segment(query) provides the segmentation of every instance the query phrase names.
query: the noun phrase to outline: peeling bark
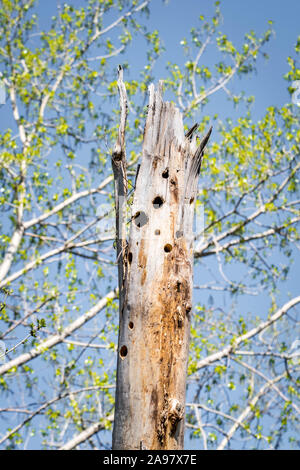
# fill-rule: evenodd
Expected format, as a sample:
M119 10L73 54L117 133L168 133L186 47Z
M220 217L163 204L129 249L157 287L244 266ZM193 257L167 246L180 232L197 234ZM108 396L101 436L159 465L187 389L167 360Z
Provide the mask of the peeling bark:
M120 308L116 401L113 441L113 449L182 449L184 444L184 414L187 366L189 348L190 320L192 307L193 267L193 220L198 178L204 148L208 140L211 129L198 148L195 134L197 124L185 135L181 115L173 103L164 102L162 98L162 82L156 90L151 84L147 118L145 126L142 157L137 176L132 211L132 217L127 252L125 283Z

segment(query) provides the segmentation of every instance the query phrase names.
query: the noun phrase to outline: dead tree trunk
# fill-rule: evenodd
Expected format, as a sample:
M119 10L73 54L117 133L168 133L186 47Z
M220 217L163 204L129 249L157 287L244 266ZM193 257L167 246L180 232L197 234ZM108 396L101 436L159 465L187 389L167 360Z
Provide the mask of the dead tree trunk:
M136 181L128 246L121 234L122 221L117 218L117 237L121 237L117 244L119 269L120 313L115 416L113 435L113 449L182 449L184 444L184 422L186 379L189 346L190 320L192 307L193 267L193 215L202 155L210 134L206 136L197 148L195 132L197 124L185 135L181 114L174 104L162 101L162 83L156 91L151 84L147 118L145 128L141 162ZM119 89L121 93L121 120L119 138L112 158L116 183L116 197L127 189L126 176L122 171L125 166L125 145L124 136L126 117L126 93L122 87L122 76L120 70ZM117 202L117 216L121 207Z

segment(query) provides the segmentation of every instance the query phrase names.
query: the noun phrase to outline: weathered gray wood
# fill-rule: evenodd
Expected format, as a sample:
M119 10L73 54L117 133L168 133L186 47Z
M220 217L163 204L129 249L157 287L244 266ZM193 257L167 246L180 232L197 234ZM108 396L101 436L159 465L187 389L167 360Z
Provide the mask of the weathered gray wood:
M126 273L126 257L127 253L126 228L126 202L128 187L126 171L126 157L125 132L127 117L127 95L125 85L123 81L123 70L120 65L118 68L118 87L120 98L120 122L118 136L112 155L112 166L114 174L115 198L116 226L116 245L118 269L119 295L120 312L122 309L125 295Z
M116 400L113 440L113 449L183 449L186 378L192 305L193 247L193 218L198 178L203 150L209 137L209 133L197 149L193 127L185 137L181 113L172 103L162 101L162 83L157 90L151 84L147 118L145 127L142 157L137 178L132 210L132 219L128 247L128 254L125 261L126 281L123 300L120 306L120 323L118 353Z

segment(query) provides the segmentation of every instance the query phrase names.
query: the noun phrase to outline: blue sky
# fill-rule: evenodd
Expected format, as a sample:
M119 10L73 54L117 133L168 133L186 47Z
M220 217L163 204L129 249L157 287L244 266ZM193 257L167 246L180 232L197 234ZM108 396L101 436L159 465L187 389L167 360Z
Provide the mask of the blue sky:
M300 13L300 2L296 0L288 0L284 2L280 0L253 0L249 1L233 0L224 0L220 2L223 21L220 28L236 46L241 46L245 34L253 29L259 37L267 28L269 19L274 22L273 26L275 34L263 50L269 54L269 60L259 59L257 65L258 72L242 79L234 78L230 86L230 90L235 93L244 90L246 94L255 96L255 103L252 108L253 117L259 119L263 114L266 108L271 105L281 106L290 98L287 92L287 83L282 76L288 71L287 56L292 55L297 37L300 33L299 23ZM169 0L165 2L161 0L152 0L150 4L151 13L147 24L150 30L157 29L164 45L166 50L156 64L153 71L156 80L166 77L165 65L168 61L183 65L186 60L180 42L184 37L188 38L190 29L199 25L199 16L203 14L206 19L211 18L214 12L214 2L210 0ZM138 73L146 63L145 50L145 42L141 40L134 40L125 56L117 57L116 61L125 60L129 62L131 70L131 78L138 78ZM50 2L38 0L38 14L41 28L47 29L50 25L51 16L55 14L57 5L65 3L60 0ZM213 96L206 112L218 112L223 119L232 113L232 108L222 90ZM203 58L203 63L214 64L217 60L216 49L212 47ZM74 0L69 2L79 7L85 5L84 0Z
M293 53L293 47L300 32L299 22L300 14L300 2L296 0L250 0L223 0L220 4L223 17L223 23L220 28L237 47L242 44L245 33L253 29L259 36L267 29L269 19L274 22L275 35L265 49L271 58L266 62L261 60L257 76L248 80L244 79L244 88L248 93L256 96L255 109L263 111L269 105L282 105L289 97L286 91L286 82L281 78L288 69L286 58ZM207 18L212 16L214 11L214 2L210 0L170 0L166 3L161 0L152 0L150 6L151 13L148 24L151 29L157 29L165 45L166 51L155 67L154 71L157 79L164 75L164 64L168 61L180 63L185 61L180 44L180 40L188 36L189 30L199 24L198 16L203 15ZM50 19L55 12L57 4L64 4L59 0L48 2L40 0L38 9L40 14L41 25L47 27ZM138 69L145 52L143 41L135 41L130 48L129 55L130 66L134 69ZM84 6L84 0L73 0L71 3L77 6ZM214 57L210 57L208 61L213 62Z
M289 98L286 92L286 83L281 77L289 69L285 58L293 53L293 47L300 32L299 22L300 14L300 2L296 0L289 0L285 2L278 0L253 0L249 1L233 0L221 1L221 10L223 17L223 23L220 28L234 44L239 46L243 43L244 34L253 29L259 36L267 29L269 20L273 20L275 33L265 50L271 58L266 62L261 60L257 76L242 81L246 92L256 96L255 108L263 112L266 107L274 104L281 105ZM188 31L199 23L198 18L201 13L206 17L211 17L214 10L214 2L205 0L170 0L166 8L160 0L154 0L152 7L151 23L158 29L166 47L167 52L164 59L177 62L182 56L180 41L183 37L188 35Z

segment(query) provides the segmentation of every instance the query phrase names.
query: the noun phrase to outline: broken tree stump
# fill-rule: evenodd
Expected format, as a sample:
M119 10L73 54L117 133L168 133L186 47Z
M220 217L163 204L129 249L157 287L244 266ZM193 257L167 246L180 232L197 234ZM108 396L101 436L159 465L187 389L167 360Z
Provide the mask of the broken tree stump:
M151 84L141 161L137 177L132 208L132 216L128 245L124 251L118 253L119 272L122 276L120 291L120 314L115 415L113 434L113 449L183 449L186 381L192 304L193 274L193 219L198 180L203 152L211 130L198 147L194 133L198 126L193 126L185 136L181 114L173 103L164 102L162 96L162 82L156 90ZM119 154L125 156L125 144L117 143ZM120 81L123 77L119 76L119 90L122 90ZM124 241L117 246L124 246Z

